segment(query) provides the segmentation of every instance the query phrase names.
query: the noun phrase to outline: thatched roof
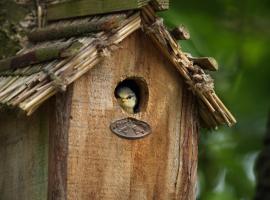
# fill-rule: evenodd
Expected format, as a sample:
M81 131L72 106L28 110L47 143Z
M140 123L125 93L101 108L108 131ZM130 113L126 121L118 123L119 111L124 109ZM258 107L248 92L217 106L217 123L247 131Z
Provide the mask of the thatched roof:
M216 66L210 59L205 58L199 59L194 58L182 51L175 37L167 29L160 18L156 16L155 12L152 7L148 5L137 11L130 11L114 14L101 15L61 21L56 22L52 22L45 28L34 30L29 35L29 44L14 57L0 61L0 105L4 107L17 107L24 111L30 116L43 102L60 91L65 91L66 87L82 76L104 59L104 57L117 49L119 43L138 29L142 29L172 63L186 81L187 85L198 98L200 105L200 115L207 127L216 127L221 124L233 125L236 121L214 92L213 81L210 76L206 74L202 68L206 66Z

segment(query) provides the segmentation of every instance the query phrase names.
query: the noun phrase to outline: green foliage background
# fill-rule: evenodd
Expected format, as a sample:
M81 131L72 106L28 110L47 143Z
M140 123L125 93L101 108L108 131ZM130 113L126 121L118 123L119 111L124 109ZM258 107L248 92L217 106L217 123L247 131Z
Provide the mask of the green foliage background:
M212 132L203 131L200 137L199 160L199 176L198 199L205 200L240 200L252 199L254 193L255 179L253 168L255 159L261 147L266 124L266 119L270 103L270 69L268 60L270 52L270 1L264 0L216 0L218 1L208 0L201 1L195 0L171 0L171 9L160 15L165 18L166 24L172 27L181 24L186 25L190 31L192 40L179 42L184 50L198 56L212 56L216 58L220 64L220 68L219 72L212 74L216 82L216 89L218 94L235 115L238 121L237 125L231 129L226 127Z

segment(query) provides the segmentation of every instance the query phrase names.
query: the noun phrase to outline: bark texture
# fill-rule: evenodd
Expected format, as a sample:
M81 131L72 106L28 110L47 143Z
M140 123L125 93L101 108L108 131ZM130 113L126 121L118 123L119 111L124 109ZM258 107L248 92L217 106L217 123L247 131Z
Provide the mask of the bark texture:
M270 199L270 153L269 155L270 149L270 114L269 112L267 127L265 137L263 143L263 147L257 159L255 167L256 177L256 187L254 200L266 200Z
M72 91L72 87L69 87L66 93L61 94L57 94L51 101L51 105L53 109L51 110L50 115L50 126L49 149L49 164L48 168L49 172L48 187L48 199L53 200L62 199L66 199L67 187L66 180L67 182L67 167L68 145L68 134L70 118L71 101Z

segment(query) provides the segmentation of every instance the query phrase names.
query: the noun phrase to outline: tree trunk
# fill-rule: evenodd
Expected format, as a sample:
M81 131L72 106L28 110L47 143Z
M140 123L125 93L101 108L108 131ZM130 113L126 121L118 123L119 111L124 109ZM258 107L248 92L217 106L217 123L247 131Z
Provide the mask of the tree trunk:
M256 187L254 200L266 200L270 199L270 151L270 112L269 114L266 132L263 144L263 148L258 157L256 163L255 167L256 177Z

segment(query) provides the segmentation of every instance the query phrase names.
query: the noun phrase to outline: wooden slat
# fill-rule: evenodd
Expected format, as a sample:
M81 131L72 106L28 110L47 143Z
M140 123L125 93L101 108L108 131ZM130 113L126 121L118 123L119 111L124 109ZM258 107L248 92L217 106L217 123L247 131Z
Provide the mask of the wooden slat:
M70 44L66 43L61 44L57 45L53 45L46 47L34 50L21 55L17 55L3 60L0 60L0 72L3 71L11 69L23 68L28 66L31 65L40 63L58 58L64 58L69 57L77 53L80 48L83 45L79 42L75 42Z
M23 115L18 116L18 113L14 111L6 111L0 113L0 155L1 159L0 166L0 199L3 200L31 200L29 199L38 200L43 200L48 199L47 192L48 185L47 181L48 177L48 146L49 132L48 127L49 119L49 115L48 111L49 105L44 106L40 110L30 117L27 117Z
M91 21L90 19L88 20L77 20L71 21L68 25L67 23L59 24L56 26L40 28L36 29L32 31L28 34L28 39L32 42L41 42L50 40L54 40L64 38L68 38L76 36L81 36L91 32L108 31L113 30L111 29L118 28L121 24L121 22L127 17L124 15L116 15L118 14L106 17L102 17L101 19Z
M192 61L196 65L198 65L203 69L211 71L217 71L219 67L218 64L218 62L212 57L195 57L189 56L188 59Z
M48 5L47 14L47 20L50 21L63 19L83 16L99 14L110 13L118 11L131 10L141 8L141 7L146 5L149 1L150 0L126 0L122 1L110 0L78 0L76 1L71 1L55 4Z
M71 100L73 88L72 86L68 88L67 93L61 93L56 95L56 97L51 100L50 104L52 108L49 115L50 116L49 123L49 153L48 160L49 158L48 167L48 173L49 171L48 180L48 199L61 199L65 200L67 191L67 184L66 180L67 176L67 169L68 147L68 134L71 115L70 116L71 106Z

